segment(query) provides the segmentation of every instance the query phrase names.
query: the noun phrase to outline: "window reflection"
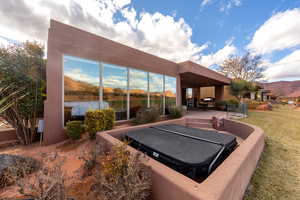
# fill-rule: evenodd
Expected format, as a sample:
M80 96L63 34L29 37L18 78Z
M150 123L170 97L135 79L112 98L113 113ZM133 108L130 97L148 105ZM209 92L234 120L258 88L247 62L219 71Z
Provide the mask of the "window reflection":
M77 58L69 56L64 56L64 121L83 119L84 116L87 110L92 109L99 109L99 66L98 62L91 61Z
M147 107L148 93L148 81L147 72L142 71L133 69L130 69L129 73L130 77L129 79L130 91L130 118L134 118L135 117L137 112L140 108Z
M165 108L166 115L170 107L176 106L176 78L162 75L124 67L79 58L70 56L64 56L63 64L64 66L64 116L65 122L72 120L83 120L87 110L92 109L97 109L109 107L113 108L116 112L116 120L123 120L127 119L127 113L130 112L130 118L134 118L138 110L144 107L147 107L149 102L151 107L158 108L163 115L164 101L164 94L166 103ZM103 102L100 103L100 74L102 74ZM130 110L127 110L127 96L129 90L129 100ZM165 95L164 92L164 78L165 80ZM128 69L129 71L129 83L128 82ZM130 88L127 88L128 83ZM102 73L99 72L103 69ZM148 91L149 93L149 100L148 97Z
M114 109L116 113L116 120L126 120L127 118L127 68L115 66L116 65L107 64L103 63L103 99L104 103L108 103L110 107Z
M163 113L163 75L159 74L151 73L149 73L149 83L150 101L150 107L153 107L159 110L162 115Z
M166 114L169 114L169 108L171 107L175 107L176 105L176 79L175 77L165 76L165 100Z

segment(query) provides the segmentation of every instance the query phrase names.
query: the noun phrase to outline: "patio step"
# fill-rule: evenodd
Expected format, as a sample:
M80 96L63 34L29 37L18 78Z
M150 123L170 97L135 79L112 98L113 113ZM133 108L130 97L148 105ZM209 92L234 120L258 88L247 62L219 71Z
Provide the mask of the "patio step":
M211 123L211 119L207 119L195 118L187 118L187 123L206 123L210 124Z
M192 122L187 122L187 126L195 128L206 128L213 129L213 127L211 123L206 123Z

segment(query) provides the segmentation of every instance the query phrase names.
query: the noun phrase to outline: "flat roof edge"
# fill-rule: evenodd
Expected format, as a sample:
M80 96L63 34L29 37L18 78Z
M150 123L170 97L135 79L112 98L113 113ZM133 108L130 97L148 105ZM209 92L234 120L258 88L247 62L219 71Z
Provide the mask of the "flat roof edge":
M74 29L78 31L85 32L87 34L89 34L95 37L98 37L109 41L118 45L125 46L123 47L129 48L143 54L147 54L148 56L152 56L165 61L173 64L177 64L177 65L179 64L171 60L169 60L165 58L160 57L156 55L138 49L122 43L105 37L85 30L75 26L74 25L66 24L54 19L50 19L50 25L49 29L56 28L58 26L63 26L69 28Z
M186 61L178 63L179 66L181 66L179 73L184 73L189 72L197 74L201 76L206 76L204 77L210 78L223 83L225 84L229 84L231 83L231 79L225 76L220 73L203 66L197 63L190 61Z

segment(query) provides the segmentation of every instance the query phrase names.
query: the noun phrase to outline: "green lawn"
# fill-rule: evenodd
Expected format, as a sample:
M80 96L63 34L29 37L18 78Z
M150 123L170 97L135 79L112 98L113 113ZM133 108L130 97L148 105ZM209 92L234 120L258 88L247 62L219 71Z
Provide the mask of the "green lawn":
M259 126L265 131L266 136L266 145L259 164L252 178L250 187L245 197L245 200L269 200L273 199L280 200L300 200L300 113L287 106L280 106L273 111L259 112L250 112L248 118L242 120L242 121Z

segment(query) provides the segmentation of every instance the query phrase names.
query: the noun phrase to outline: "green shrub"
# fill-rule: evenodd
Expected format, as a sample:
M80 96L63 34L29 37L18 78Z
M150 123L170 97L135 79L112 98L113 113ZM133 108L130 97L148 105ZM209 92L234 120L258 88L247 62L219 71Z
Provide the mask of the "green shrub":
M216 101L215 105L218 110L225 110L228 103L228 102L224 100L219 100L221 101Z
M183 112L181 107L171 107L170 109L169 107L169 112L170 112L169 116L171 119L175 119L180 118L183 116Z
M110 130L114 127L115 117L115 111L113 109L109 108L107 109L105 109L103 110L104 114L104 118L105 130Z
M96 134L98 131L109 130L113 128L114 127L115 117L115 112L113 109L109 108L110 109L96 110L91 110L86 113L85 120L86 131L88 132L91 139L95 139L96 135Z
M137 112L136 117L133 121L134 124L142 124L155 122L159 120L160 116L160 115L159 111L155 108L142 108Z
M83 121L70 121L66 123L67 133L67 134L72 140L76 140L80 139L82 135L84 132L84 126L82 122Z
M91 139L95 139L96 138L96 134L98 131L102 131L105 130L105 125L104 114L103 110L89 110L91 111L87 111L85 117L85 121L86 131L88 132Z
M237 107L239 106L239 101L235 99L231 99L227 101L227 105L229 105Z

